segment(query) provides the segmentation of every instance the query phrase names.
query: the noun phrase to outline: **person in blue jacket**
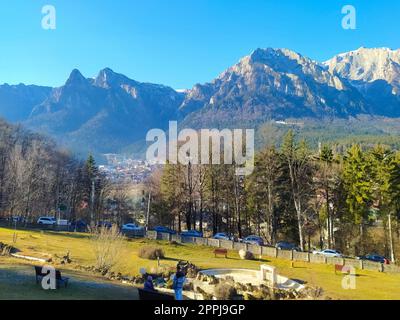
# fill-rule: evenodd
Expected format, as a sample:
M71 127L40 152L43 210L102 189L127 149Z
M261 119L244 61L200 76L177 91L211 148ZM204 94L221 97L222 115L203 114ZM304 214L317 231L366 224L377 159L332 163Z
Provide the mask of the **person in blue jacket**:
M144 289L148 291L155 291L154 285L153 282L153 278L150 276L148 276L146 281L144 285Z
M180 266L178 266L177 269L177 271L173 278L173 288L175 292L175 300L183 300L183 289L186 279L185 275Z

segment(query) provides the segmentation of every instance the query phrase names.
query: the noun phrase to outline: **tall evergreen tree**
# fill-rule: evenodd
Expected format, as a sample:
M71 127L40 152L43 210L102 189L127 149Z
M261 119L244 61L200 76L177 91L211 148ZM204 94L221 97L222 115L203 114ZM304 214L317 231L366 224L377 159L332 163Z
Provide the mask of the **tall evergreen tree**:
M364 224L368 218L373 199L372 194L371 163L359 145L353 145L348 151L344 161L343 179L345 184L347 209L354 224L358 226L360 231L360 239L361 251L365 251L364 242ZM357 247L356 250L360 251Z

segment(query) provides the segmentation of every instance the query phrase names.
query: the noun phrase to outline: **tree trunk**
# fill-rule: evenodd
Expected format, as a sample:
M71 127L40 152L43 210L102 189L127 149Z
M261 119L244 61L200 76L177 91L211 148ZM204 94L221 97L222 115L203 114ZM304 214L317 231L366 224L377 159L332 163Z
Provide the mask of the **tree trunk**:
M300 247L303 252L304 250L304 244L303 231L301 217L302 219L301 209L301 205L299 202L295 201L295 207L297 215L298 228L299 236Z
M395 264L396 262L394 248L393 238L392 227L392 217L391 213L389 213L388 218L388 228L389 236L390 250L391 262Z

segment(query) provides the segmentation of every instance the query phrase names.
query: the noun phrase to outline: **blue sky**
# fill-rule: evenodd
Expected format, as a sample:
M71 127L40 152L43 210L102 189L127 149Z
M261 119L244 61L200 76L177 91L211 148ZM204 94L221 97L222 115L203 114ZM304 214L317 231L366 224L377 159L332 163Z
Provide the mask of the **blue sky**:
M396 0L256 0L61 0L0 0L0 83L20 83L58 86L63 84L73 68L78 68L87 77L95 76L100 69L109 67L139 81L145 81L169 85L177 89L191 87L195 84L210 81L227 68L258 47L283 47L291 49L317 60L325 60L338 53L355 49L363 46L400 48L400 1ZM341 8L346 4L353 4L357 10L357 30L345 30L341 28ZM47 4L54 5L57 11L57 30L43 30L41 26L41 8Z

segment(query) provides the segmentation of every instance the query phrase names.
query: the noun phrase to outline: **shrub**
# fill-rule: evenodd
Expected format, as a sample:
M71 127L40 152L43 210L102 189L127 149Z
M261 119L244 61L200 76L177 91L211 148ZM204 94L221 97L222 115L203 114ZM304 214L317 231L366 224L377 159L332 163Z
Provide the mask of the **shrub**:
M254 254L248 251L242 250L239 251L239 256L240 256L242 260L253 260L255 259Z
M91 240L96 260L96 268L101 271L104 276L110 270L111 270L118 261L120 256L121 250L124 245L124 238L115 225L113 227L109 229L105 228L96 228L91 231Z
M166 286L164 286L168 289L173 289L173 281L174 280L170 279L166 282Z
M217 285L214 290L214 294L218 301L219 300L232 300L234 296L238 295L236 289L232 286L228 284L224 283L221 283Z
M12 246L7 245L1 242L0 243L0 256L7 256L9 255L14 251Z
M204 300L209 301L213 300L213 296L202 289L203 288L197 287L196 289L197 293L201 294L202 295Z
M160 248L158 248L150 246L143 246L145 247L141 247L139 251L139 257L144 259L155 260L158 258L164 258L165 256L164 251Z

